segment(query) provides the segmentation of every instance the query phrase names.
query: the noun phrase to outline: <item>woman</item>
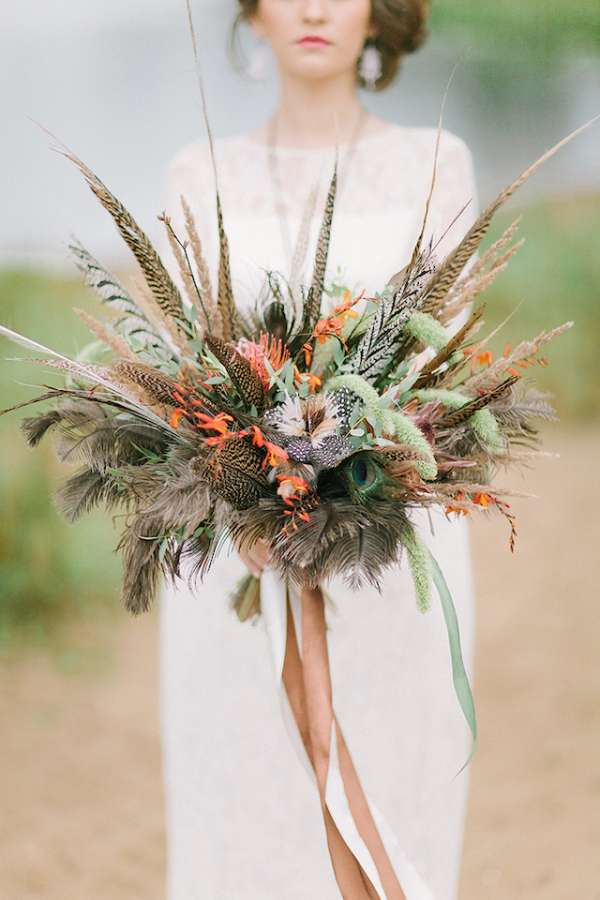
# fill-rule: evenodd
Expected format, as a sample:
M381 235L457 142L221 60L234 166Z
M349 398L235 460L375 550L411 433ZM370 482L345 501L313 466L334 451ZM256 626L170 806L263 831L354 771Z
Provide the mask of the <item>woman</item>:
M268 563L268 547L258 544L250 554L222 553L203 582L192 592L183 581L165 585L161 599L162 717L167 816L169 900L332 900L341 896L448 900L456 898L469 771L452 780L468 753L467 734L453 691L445 625L437 606L425 618L416 609L412 584L404 563L387 570L380 593L367 587L352 592L340 577L328 583L327 640L335 716L343 731L340 761L348 801L363 792L386 820L378 826L384 846L366 836L373 819L351 802L354 824L369 847L384 889L377 894L367 878L356 891L343 877L344 845L331 821L323 829L323 803L294 758L279 710L265 630L238 622L226 599L246 568L259 575ZM340 177L328 266L329 280L373 294L407 263L421 224L433 166L436 129L399 126L367 113L358 97L359 86L380 90L393 81L403 56L424 42L427 0L240 0L239 16L273 49L280 86L278 106L269 121L248 133L215 141L218 180L229 244L236 302L252 305L264 285L266 269L306 283L337 142ZM440 140L437 177L425 236L435 235L440 259L461 238L478 213L471 153L463 140L445 129ZM214 284L217 277L218 254L213 172L206 139L183 146L170 163L165 189L165 207L177 231L183 234L180 195L185 195L198 224ZM422 514L413 519L442 567L456 603L467 670L472 671L474 615L467 522ZM163 257L176 280L177 269L165 240Z

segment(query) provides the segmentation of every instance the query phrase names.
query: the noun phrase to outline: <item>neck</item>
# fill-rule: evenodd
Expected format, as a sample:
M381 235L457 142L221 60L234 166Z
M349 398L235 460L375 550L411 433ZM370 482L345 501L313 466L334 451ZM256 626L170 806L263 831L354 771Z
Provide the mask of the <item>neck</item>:
M276 123L279 145L314 147L348 141L359 118L364 109L358 98L354 82L354 75L350 78L345 75L335 79L329 79L325 82L309 82L289 76L282 76L279 100L278 105L273 117Z

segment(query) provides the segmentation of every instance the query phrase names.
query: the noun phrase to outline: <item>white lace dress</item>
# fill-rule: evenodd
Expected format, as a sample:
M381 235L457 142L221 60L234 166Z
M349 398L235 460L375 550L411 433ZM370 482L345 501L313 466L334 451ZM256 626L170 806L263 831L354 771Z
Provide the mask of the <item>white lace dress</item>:
M222 553L198 590L165 584L161 594L161 684L164 773L168 844L168 900L340 900L327 849L318 795L296 757L281 717L267 633L262 625L241 624L228 607L227 595L245 569L236 552ZM339 577L326 586L336 608L326 610L334 706L366 794L383 814L401 849L429 890L407 894L408 900L453 900L457 894L469 771L452 780L468 754L471 739L453 690L448 642L441 607L435 601L426 616L417 610L411 580L405 564L387 570L380 593L369 586L353 593ZM361 138L345 170L346 145L340 145L340 190L335 209L328 272L348 285L374 292L407 262L420 227L431 176L436 129L389 126ZM251 304L268 268L289 272L265 146L243 135L215 141L225 225L229 236L234 290L239 303ZM444 572L457 608L466 669L473 684L474 603L467 519L435 514L412 517ZM439 244L441 255L460 239L477 214L477 200L471 153L462 139L444 129L441 140L438 173L427 232L440 237L465 203L471 202ZM182 234L179 195L184 193L196 217L213 277L217 281L216 221L212 171L205 139L184 146L172 159L164 184L163 206ZM276 154L292 237L296 234L309 190L320 177L316 216L312 222L307 257L308 276L335 149L279 149ZM179 284L172 256L163 241L164 260Z

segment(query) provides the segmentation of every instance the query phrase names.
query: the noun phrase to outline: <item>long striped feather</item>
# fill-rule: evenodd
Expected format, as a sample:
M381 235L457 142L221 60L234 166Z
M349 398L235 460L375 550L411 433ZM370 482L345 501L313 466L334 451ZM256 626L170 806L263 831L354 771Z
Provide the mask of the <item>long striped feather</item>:
M600 115L597 115L559 141L528 167L506 187L499 194L480 215L457 246L445 259L431 278L427 287L427 295L422 311L434 314L439 308L470 258L480 245L488 230L493 217L506 201L538 170L541 165L592 124L599 119Z
M506 379L487 393L470 401L459 408L446 414L436 421L436 425L440 427L456 427L469 418L477 411L486 407L500 397L514 384L519 380L520 375L513 375Z
M154 325L141 307L116 277L105 268L73 235L68 246L77 267L83 274L86 285L94 290L108 309L120 312L119 316L114 322L114 328L129 342L134 338L154 348L159 348L169 356L170 351Z
M184 196L180 194L180 201L183 211L187 235L192 251L198 275L203 304L208 312L208 322L206 326L206 331L218 337L222 336L222 323L221 314L214 298L209 268L202 249L202 245L194 217L190 207Z
M418 261L422 251L422 244L429 215L430 207L436 181L440 141L442 132L443 119L444 109L449 91L458 63L454 67L449 77L443 96L439 114L431 182L429 192L426 201L424 215L420 232L414 247L411 258L406 269L406 275L412 272Z
M337 152L328 192L316 248L313 272L312 278L304 308L303 332L308 335L312 332L320 314L326 269L329 250L337 184L338 163Z
M132 412L176 436L180 440L185 440L184 436L147 406L139 401L137 397L123 386L110 378L108 368L76 361L38 342L8 328L0 324L0 334L15 343L33 351L43 353L46 358L42 359L33 359L28 361L67 371L85 380L101 385L113 394L119 396L130 408Z
M154 298L166 315L172 318L179 328L187 333L188 323L183 310L182 300L178 289L149 239L127 209L92 170L65 144L41 124L37 123L43 130L57 142L58 146L52 148L74 163L84 177L89 187L105 209L109 212L122 238L131 250L140 266Z
M347 358L340 370L345 373L355 373L368 380L373 380L394 364L394 354L401 336L401 330L414 311L418 310L422 296L421 286L423 277L430 272L429 259L426 254L421 254L412 269L407 270L404 282L400 287L382 295L376 310L354 353Z
M190 0L186 0L187 12L198 84L201 96L203 116L207 133L210 155L212 162L215 186L218 235L219 241L219 266L217 300L222 320L222 338L227 341L236 341L241 335L241 327L232 287L228 238L224 227L221 198L218 186L217 170L212 132L207 112L206 98L199 65L199 58Z

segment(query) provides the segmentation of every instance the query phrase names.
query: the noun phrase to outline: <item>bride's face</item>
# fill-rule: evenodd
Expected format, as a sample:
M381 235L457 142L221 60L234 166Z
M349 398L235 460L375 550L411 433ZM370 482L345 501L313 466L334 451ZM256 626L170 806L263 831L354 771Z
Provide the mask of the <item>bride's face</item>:
M256 33L268 40L271 45L281 71L303 78L318 79L336 76L344 72L353 72L366 38L374 34L371 22L371 0L260 0L250 22Z

